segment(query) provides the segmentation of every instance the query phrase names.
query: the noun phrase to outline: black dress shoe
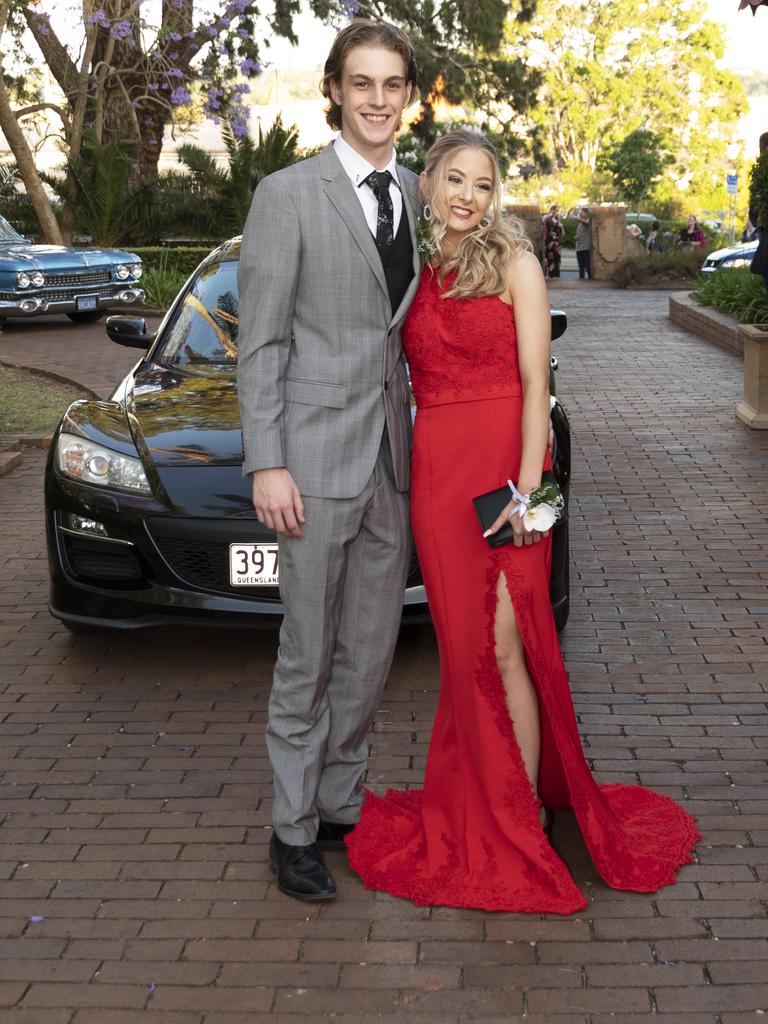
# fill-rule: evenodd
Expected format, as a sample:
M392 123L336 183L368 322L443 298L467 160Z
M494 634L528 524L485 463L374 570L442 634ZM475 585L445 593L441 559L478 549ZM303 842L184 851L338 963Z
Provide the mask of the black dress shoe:
M344 852L346 849L345 838L356 826L356 824L346 824L331 822L320 820L318 829L317 844L320 850L327 852Z
M304 901L317 901L330 900L336 898L336 886L325 865L317 843L303 846L284 844L274 832L270 840L269 855L270 870L277 876L278 889L288 895Z

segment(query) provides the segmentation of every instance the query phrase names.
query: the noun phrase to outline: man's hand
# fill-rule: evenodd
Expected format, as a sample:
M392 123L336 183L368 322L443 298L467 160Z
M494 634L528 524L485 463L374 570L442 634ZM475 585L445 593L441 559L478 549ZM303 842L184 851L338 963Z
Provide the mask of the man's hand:
M304 508L300 493L288 470L284 468L270 468L256 471L252 474L253 488L253 504L259 520L279 534L295 538L302 538L301 525L305 522Z

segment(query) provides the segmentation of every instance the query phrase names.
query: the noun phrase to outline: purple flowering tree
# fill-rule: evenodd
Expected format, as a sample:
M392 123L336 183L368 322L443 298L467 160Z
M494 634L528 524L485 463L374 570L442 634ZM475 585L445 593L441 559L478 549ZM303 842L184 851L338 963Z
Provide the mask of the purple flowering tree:
M45 66L64 94L63 103L36 102L14 109L7 94L5 125L12 126L48 107L59 124L65 153L76 161L83 155L86 136L105 146L115 142L131 147L135 155L135 177L146 182L156 176L165 127L178 120L181 110L202 94L205 114L215 119L226 116L235 134L246 134L248 81L260 73L259 44L255 34L256 0L159 0L159 18L153 20L144 14L149 5L143 0L82 0L80 45L72 45L63 33L64 19L60 0L1 0L0 5L0 28L17 39L16 55L26 53L27 64L41 61L20 43L25 33L32 34ZM31 160L23 160L23 139L10 138L5 131L29 194L42 187ZM64 235L72 234L72 214L65 209ZM12 68L0 63L3 78L8 82ZM50 222L42 231L49 239L54 233ZM3 113L3 94L0 90L0 118Z
M99 142L131 142L136 148L140 176L144 179L155 176L165 127L175 119L178 108L189 104L197 86L207 92L206 113L214 116L225 110L237 128L245 128L244 98L249 88L247 81L261 72L254 20L259 12L255 0L227 0L221 5L198 0L161 0L159 22L153 24L144 14L142 0L83 0L81 60L76 60L53 25L58 0L14 0L27 28L31 31L48 68L66 97L69 123L64 126L68 148L78 154L84 128L92 127Z

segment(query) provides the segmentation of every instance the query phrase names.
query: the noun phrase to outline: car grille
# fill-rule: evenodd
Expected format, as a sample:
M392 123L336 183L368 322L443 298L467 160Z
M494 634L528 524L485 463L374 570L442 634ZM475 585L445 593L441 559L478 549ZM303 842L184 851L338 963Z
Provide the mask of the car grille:
M71 573L78 579L104 582L109 581L113 584L136 584L144 575L140 561L133 547L125 544L110 544L108 540L93 540L86 537L77 537L67 534L61 534L64 544L64 549Z
M93 285L111 282L111 273L109 268L89 271L55 274L45 273L45 287L55 287Z
M112 298L114 294L114 286L108 289L80 288L56 289L35 289L16 292L0 292L0 301L14 301L22 298L31 297L44 299L49 302L68 301L74 301L75 297L83 295L94 295L101 298Z
M102 298L110 298L113 294L113 289L93 289L85 290L77 288L73 289L46 290L42 293L42 297L49 301L67 301L74 300L76 296L87 295L95 295Z
M151 519L146 521L147 528L162 557L176 576L191 588L231 595L244 599L279 602L280 598L278 587L231 587L229 579L229 545L240 540L274 542L274 534L262 535L263 527L256 520L235 522L224 520L209 520Z

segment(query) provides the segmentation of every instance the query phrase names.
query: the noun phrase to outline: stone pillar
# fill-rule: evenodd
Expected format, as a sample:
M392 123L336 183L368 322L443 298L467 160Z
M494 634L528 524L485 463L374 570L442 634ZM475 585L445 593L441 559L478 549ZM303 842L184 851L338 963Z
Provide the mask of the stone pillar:
M741 325L739 331L744 344L744 399L736 406L736 416L743 423L753 429L768 429L768 330L749 325Z
M636 249L635 241L626 229L626 207L622 205L590 207L591 225L591 267L593 280L612 280L617 262Z
M541 260L543 249L543 236L542 215L537 205L505 205L502 213L514 215L522 222L526 235L533 244L535 253Z

